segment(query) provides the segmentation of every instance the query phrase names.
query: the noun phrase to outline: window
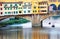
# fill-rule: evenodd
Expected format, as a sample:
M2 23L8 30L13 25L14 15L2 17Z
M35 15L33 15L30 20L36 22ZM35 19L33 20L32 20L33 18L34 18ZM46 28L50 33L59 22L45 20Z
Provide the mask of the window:
M4 13L7 14L7 12Z
M34 13L34 10L33 11Z
M15 15L15 10L14 13Z
M26 13L26 11L23 12Z
M15 12L18 13L18 11Z
M9 15L11 12L8 12Z
M3 9L1 8L0 8L1 11Z
M28 13L30 13L30 10L28 10Z
M14 5L17 6L17 4Z
M33 12L38 12L35 10L33 10Z
M12 7L12 4L10 4L10 7Z
M38 4L41 5L40 1Z
M20 10L19 13L22 13Z
M46 6L41 6L38 8L46 8Z
M37 7L40 8L40 6Z
M34 6L34 9L36 9L36 6Z

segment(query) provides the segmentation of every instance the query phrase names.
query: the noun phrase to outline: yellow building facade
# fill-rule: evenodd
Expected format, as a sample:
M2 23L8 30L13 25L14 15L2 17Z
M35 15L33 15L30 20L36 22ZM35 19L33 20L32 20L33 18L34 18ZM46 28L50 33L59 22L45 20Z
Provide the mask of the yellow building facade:
M20 12L22 13L20 13L19 14L23 13L21 14L24 14L23 9L23 7L24 3L26 2L30 2L31 4L31 10L30 8L31 12L31 14L44 14L48 13L48 8L51 4L55 4L58 8L59 3L60 5L60 0L0 0L0 2L20 2L18 3L22 2L23 2L20 7L19 3L18 6L18 10ZM19 9L20 8L22 8L22 9ZM39 5L39 3L40 3L40 4ZM27 10L27 9L26 8L26 10ZM29 12L30 12L30 11L29 11Z

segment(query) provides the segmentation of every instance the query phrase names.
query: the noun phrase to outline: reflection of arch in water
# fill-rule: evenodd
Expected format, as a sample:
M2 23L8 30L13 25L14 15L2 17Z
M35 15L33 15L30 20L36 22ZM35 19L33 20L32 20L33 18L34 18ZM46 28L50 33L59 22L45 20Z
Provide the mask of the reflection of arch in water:
M58 10L60 10L60 3L58 6Z
M53 10L57 10L57 8L55 4L52 4L49 6L53 6Z

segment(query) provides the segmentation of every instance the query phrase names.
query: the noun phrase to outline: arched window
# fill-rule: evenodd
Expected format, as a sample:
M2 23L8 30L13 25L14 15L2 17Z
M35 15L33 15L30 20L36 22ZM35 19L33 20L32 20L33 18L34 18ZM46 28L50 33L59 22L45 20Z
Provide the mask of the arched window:
M57 10L57 8L55 4L53 4L49 5L53 7L53 10Z

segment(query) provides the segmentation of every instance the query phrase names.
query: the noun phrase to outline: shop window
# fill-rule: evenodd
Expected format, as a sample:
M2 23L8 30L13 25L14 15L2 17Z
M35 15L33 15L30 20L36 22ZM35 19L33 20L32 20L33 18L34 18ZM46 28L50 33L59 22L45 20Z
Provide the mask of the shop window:
M16 10L19 8L14 6L13 8Z
M14 13L15 15L15 10Z
M10 4L11 9L12 8L12 4Z
M22 11L19 11L19 13L22 13Z

